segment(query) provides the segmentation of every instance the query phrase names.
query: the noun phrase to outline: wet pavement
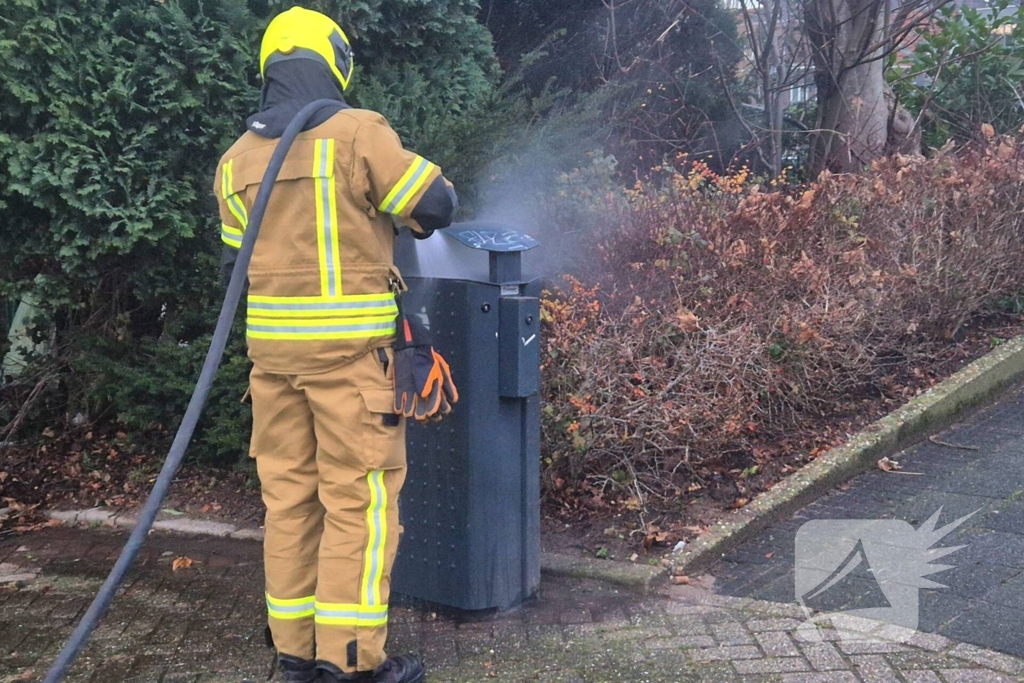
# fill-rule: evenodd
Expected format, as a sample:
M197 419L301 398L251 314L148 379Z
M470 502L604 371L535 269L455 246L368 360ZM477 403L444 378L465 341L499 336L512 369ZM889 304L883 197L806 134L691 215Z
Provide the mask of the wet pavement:
M797 532L809 520L866 519L902 519L917 528L941 508L939 526L974 513L936 546L966 546L937 562L954 567L927 578L949 587L921 589L919 628L926 632L1024 657L1024 396L1018 390L978 414L894 457L904 469L889 473L876 468L766 530L758 538L727 554L713 570L715 593L789 603L795 602L795 559ZM826 604L813 606L833 611L882 606L887 602L870 572L854 572L822 594Z
M906 644L841 642L835 632L825 632L819 642L802 642L794 635L804 613L795 606L716 596L698 585L665 587L644 598L598 582L545 578L539 599L510 613L473 615L444 613L422 605L392 605L390 650L421 652L428 666L430 682L539 681L544 683L730 681L800 683L874 681L1023 681L1024 661L936 636L919 634ZM259 542L153 533L111 610L67 680L77 683L198 683L266 680L271 658L261 639L264 620ZM39 681L112 565L126 535L111 530L54 528L0 540L0 683ZM191 559L190 567L173 570L176 558Z

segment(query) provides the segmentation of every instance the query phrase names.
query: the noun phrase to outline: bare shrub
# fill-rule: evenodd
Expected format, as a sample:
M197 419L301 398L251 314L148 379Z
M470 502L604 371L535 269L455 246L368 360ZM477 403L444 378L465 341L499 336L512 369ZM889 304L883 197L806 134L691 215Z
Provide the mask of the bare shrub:
M1004 143L996 149L947 154L931 160L899 158L877 163L870 175L825 175L797 191L764 191L747 184L745 173L720 178L698 163L687 175L670 172L660 183L639 184L625 204L609 205L594 255L605 267L569 277L542 302L546 332L544 434L548 494L588 492L598 500L616 497L634 507L669 502L712 485L722 473L751 472L793 449L810 449L790 436L877 401L902 402L936 373L939 360L951 358L964 334L1024 289L1024 207L1021 147Z

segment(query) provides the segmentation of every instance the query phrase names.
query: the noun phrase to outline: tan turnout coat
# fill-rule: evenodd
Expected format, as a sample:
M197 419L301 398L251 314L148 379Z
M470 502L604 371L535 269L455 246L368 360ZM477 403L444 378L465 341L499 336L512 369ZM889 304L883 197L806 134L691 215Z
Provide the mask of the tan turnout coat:
M410 216L423 193L442 172L436 165L406 149L382 115L364 110L346 108L316 128L301 133L292 146L278 178L264 218L248 272L247 338L251 360L266 371L293 374L318 373L351 361L369 350L393 344L397 311L393 294L402 284L393 262L394 226L392 215L401 217L414 231L420 228ZM250 131L245 133L223 156L218 166L214 190L219 204L223 242L239 248L259 186L278 140L264 138Z

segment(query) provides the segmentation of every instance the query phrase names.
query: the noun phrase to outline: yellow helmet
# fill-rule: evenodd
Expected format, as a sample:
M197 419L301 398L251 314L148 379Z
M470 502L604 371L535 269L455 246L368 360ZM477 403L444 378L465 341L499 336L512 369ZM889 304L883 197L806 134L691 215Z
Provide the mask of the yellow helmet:
M269 64L292 59L311 59L325 64L332 72L344 91L349 85L354 67L352 49L347 37L341 28L326 15L300 7L293 7L275 17L265 31L261 45L260 72L265 78L265 69Z

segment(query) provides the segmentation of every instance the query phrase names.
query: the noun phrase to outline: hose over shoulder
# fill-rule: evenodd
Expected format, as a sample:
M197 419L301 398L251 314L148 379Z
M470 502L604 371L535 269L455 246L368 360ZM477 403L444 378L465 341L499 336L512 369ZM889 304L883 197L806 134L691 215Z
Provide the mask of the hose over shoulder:
M287 126L276 147L260 185L226 293L211 344L193 394L160 473L122 552L87 611L64 646L44 679L44 683L59 683L78 656L109 607L118 589L142 547L177 472L200 417L221 360L244 285L253 250L274 184L294 140L309 119L328 106L341 109L339 101L318 99L302 108Z

